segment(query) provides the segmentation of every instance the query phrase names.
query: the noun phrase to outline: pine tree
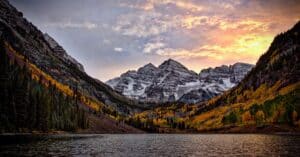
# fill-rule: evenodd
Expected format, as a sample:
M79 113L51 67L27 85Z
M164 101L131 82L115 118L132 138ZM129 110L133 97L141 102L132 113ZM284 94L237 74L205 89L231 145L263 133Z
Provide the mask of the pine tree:
M74 90L74 94L72 99L59 90L48 80L49 82L40 74L38 81L37 81L31 77L31 73L28 69L28 60L26 56L24 60L18 60L18 62L14 59L14 55L11 59L8 55L9 52L5 49L4 43L0 40L0 116L0 132L24 131L23 129L47 131L50 129L74 131L78 128L88 128L88 119L85 111L79 107L81 99L78 89L78 84Z

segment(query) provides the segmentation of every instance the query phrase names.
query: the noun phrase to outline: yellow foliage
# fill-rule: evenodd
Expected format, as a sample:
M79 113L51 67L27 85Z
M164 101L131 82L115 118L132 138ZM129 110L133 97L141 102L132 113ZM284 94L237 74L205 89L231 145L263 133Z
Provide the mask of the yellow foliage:
M254 91L251 97L254 99L258 99L262 97L263 95L264 97L265 92L266 94L267 88L266 84L263 84L258 87L260 88L257 88L255 92Z
M249 111L246 111L242 116L242 122L245 123L251 121L252 121L252 117Z
M286 94L298 88L299 88L300 82L293 84L281 89L277 92L281 84L278 80L272 87L268 87L268 89L266 85L263 85L254 91L250 90L245 91L242 96L238 99L242 100L244 96L250 99L242 103L231 104L227 104L226 106L217 107L212 110L208 111L194 117L191 121L191 126L195 127L200 130L202 129L215 128L224 127L221 121L223 117L219 115L226 115L230 111L237 111L241 108L244 110L248 110L254 104L263 104L265 101L273 99L280 94ZM267 122L274 122L278 121L278 118L283 116L285 112L285 107L281 107L276 111L274 111L273 117L268 118ZM254 123L254 117L247 111L241 115L242 120L243 124L249 124ZM263 111L258 111L255 116L255 120L261 121L265 120L265 116ZM293 114L295 121L298 113L294 112ZM217 98L212 99L209 103L216 101Z
M153 121L154 125L163 126L167 124L167 123L166 119L154 119Z
M260 120L264 120L265 116L263 111L259 110L256 114L256 116L255 114L256 119L262 121Z
M242 94L237 96L238 103L232 104L228 104L224 106L220 106L195 116L192 113L194 113L200 108L197 105L193 106L187 106L185 105L180 108L172 106L165 108L166 107L157 108L152 111L146 111L138 115L142 115L145 117L152 115L159 117L157 120L154 120L154 123L160 126L165 126L165 119L168 117L172 117L176 122L183 121L190 126L198 130L204 130L215 129L225 127L223 121L222 123L223 116L231 112L241 113L243 115L238 115L241 119L241 123L236 125L250 125L254 124L258 122L277 122L279 117L282 117L285 112L285 108L282 106L275 110L273 115L266 120L266 116L262 110L257 111L254 116L251 115L249 109L254 104L263 104L265 101L273 99L280 94L287 94L297 88L299 88L300 82L288 86L279 90L282 82L278 81L273 86L269 87L265 84L261 85L260 87L255 90L251 89L244 91ZM218 100L219 100L220 96L213 98L206 103L202 104L207 106L212 105ZM175 112L185 112L189 110L185 117L175 117ZM293 114L295 120L299 117L295 111ZM298 121L294 121L294 124L300 126L300 122ZM222 97L226 96L230 96L227 91ZM191 114L194 116L189 117Z
M69 96L73 96L74 94L73 89L72 91L68 85L65 85L57 81L51 76L46 73L40 69L35 65L31 63L26 63L28 64L22 63L31 71L31 75L32 79L39 81L40 81L47 87L49 86L49 82L50 83L55 86L56 86L56 88L65 94ZM84 96L82 96L81 102L88 106L92 109L99 111L103 104L97 101L87 97L82 94L84 93L79 93ZM22 61L24 60L24 56L21 55L12 48L11 45L6 42L5 41L5 45L8 50L13 53L14 57L19 60ZM86 101L87 99L90 103L89 104L85 103ZM40 78L40 77L44 80L39 80Z
M296 89L299 89L300 87L300 82L297 82L297 83L287 86L281 89L280 89L279 93L280 95L284 95Z

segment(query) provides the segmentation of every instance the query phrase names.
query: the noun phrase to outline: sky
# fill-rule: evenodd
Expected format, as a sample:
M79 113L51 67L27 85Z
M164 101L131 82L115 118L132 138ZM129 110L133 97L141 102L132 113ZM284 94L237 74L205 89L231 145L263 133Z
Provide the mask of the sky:
M198 73L204 68L243 62L255 64L261 54L265 52L276 35L289 29L300 19L300 1L294 0L9 0L17 9L23 12L24 16L43 32L51 36L72 56L82 64L88 74L103 81L116 77L129 70L134 70L150 62L157 66L167 59L171 58L180 62L188 68Z

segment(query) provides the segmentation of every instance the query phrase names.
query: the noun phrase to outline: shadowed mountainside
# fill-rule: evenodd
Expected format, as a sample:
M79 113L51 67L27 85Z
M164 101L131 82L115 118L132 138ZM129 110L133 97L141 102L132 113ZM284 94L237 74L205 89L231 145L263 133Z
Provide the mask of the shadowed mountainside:
M80 129L95 128L90 131L101 132L135 132L139 131L121 122L120 117L129 115L142 109L133 101L113 91L110 87L99 81L87 75L80 63L66 53L64 49L58 44L52 45L55 40L44 34L24 18L22 13L18 11L5 0L0 0L0 28L1 50L1 99L0 103L1 113L1 132L27 132L36 130L43 131L59 130L74 131ZM91 123L96 121L97 124Z

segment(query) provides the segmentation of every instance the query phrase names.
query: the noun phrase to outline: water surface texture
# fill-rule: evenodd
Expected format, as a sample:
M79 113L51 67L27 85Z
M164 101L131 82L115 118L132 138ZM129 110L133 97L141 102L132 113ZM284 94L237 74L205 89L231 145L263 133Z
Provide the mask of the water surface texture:
M29 135L25 137L7 136L0 137L1 142L0 149L0 156L156 156L154 157L161 156L300 156L300 136L290 135L268 135L246 134L119 134L103 134L99 135L63 135L41 136L33 136Z

